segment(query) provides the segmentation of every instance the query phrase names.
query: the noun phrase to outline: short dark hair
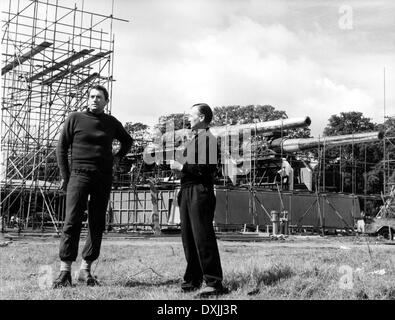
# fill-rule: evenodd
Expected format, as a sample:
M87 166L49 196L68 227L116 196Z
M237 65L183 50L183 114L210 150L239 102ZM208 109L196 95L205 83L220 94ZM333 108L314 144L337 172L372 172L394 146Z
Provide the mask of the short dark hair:
M194 107L198 107L199 112L205 116L205 122L206 124L210 124L212 120L213 116L213 113L209 105L205 103L200 103L192 105L192 109Z
M92 86L89 91L89 94L91 90L95 89L103 92L104 96L107 102L108 100L109 102L109 94L107 90L104 86L97 84L93 86Z

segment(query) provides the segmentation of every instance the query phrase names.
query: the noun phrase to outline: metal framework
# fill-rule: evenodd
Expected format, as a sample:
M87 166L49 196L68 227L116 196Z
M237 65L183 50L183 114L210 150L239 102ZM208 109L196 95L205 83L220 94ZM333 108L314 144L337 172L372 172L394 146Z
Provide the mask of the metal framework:
M383 165L383 191L384 195L390 195L395 184L395 164L394 151L395 143L394 145L395 137L391 136L384 136L383 147L383 154L384 154L382 163ZM393 124L395 117L391 116L392 117L386 117L389 125Z
M56 143L63 122L70 112L83 110L87 101L87 92L92 83L100 83L107 88L111 96L113 80L114 38L113 29L113 20L128 21L112 17L113 13L104 15L84 10L84 0L80 6L66 7L57 0L19 0L15 1L9 0L7 12L2 12L2 48L1 155L0 167L1 187L1 195L0 202L3 225L12 219L17 220L21 228L41 224L47 219L57 228L57 222L63 220L63 206L64 196L58 191L59 177L55 154ZM110 102L106 111L110 114L112 106Z

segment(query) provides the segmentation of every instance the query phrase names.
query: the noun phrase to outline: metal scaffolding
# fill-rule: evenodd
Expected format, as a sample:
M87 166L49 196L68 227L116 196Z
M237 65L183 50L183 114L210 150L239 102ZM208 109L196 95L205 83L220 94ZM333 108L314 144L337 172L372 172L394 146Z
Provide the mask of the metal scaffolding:
M384 136L383 147L383 159L382 163L383 177L383 191L384 195L389 195L393 192L393 188L395 185L395 162L394 151L395 147L394 140L395 142L395 137L389 136ZM394 120L391 121L394 122Z
M1 214L3 227L12 220L17 221L20 228L43 226L47 220L57 228L58 221L63 221L63 209L64 195L58 190L59 180L59 173L56 161L55 150L59 133L65 119L70 112L83 110L87 102L87 92L92 83L102 84L107 88L111 97L113 79L114 40L113 29L113 20L124 21L113 17L113 13L105 15L84 10L84 2L79 6L67 7L59 4L59 0L21 0L13 1L9 0L8 10L2 13L2 59L1 152L0 170L1 186ZM111 102L106 107L106 112L111 113Z

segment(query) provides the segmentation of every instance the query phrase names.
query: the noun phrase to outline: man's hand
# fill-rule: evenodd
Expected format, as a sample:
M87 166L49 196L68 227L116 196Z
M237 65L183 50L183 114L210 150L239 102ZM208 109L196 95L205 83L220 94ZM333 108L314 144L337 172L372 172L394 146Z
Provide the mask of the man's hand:
M177 161L171 160L170 161L170 168L173 170L181 171L183 167L183 165Z
M60 188L61 190L66 192L67 190L68 179L66 180L67 179L62 179L60 184Z

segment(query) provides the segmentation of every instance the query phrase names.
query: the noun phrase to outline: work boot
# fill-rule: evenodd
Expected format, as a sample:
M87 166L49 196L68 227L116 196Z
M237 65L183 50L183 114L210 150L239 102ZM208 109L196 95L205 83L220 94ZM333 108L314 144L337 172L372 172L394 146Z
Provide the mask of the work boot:
M99 283L96 279L96 278L92 276L89 270L82 269L79 271L78 280L79 282L83 282L86 283L87 286L95 286L99 285Z
M72 272L66 271L61 271L60 274L57 279L54 280L53 285L53 289L55 289L65 287L70 287L72 286L71 273Z
M207 286L200 291L197 295L198 298L207 298L212 296L216 296L220 295L227 294L229 293L229 289L225 287L221 284L221 285L215 287L209 286Z
M196 281L189 281L191 282L184 281L181 285L181 290L184 292L189 292L198 290L201 286L202 282Z

